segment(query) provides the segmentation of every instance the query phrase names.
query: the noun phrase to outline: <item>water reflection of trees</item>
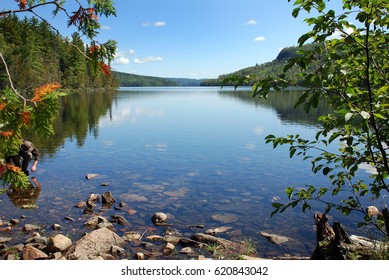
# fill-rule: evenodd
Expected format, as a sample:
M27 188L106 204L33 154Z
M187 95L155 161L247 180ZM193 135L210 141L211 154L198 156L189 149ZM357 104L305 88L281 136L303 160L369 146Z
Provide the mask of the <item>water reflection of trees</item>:
M256 106L265 107L274 109L281 120L286 123L308 125L313 126L318 125L318 116L325 115L331 112L331 106L327 103L321 102L316 110L312 108L308 115L304 110L302 106L294 107L302 93L302 90L291 90L280 92L273 92L269 94L268 98L254 97L251 91L240 90L236 91L224 91L220 92L221 96L238 99L242 101L250 103Z
M51 155L55 154L58 148L64 145L66 138L76 142L78 146L83 146L86 138L89 134L97 137L99 132L98 127L99 119L111 112L113 100L115 96L115 93L111 91L102 91L100 92L84 92L70 93L60 99L61 107L59 114L54 125L55 131L54 135L44 139L43 137L34 133L29 133L27 137L31 139L34 143L39 148L42 155Z
M58 117L55 123L55 134L48 138L44 138L34 133L30 133L26 137L33 141L36 146L40 149L42 155L49 156L54 155L59 148L64 145L65 141L69 139L76 142L78 146L83 146L88 135L98 136L99 132L98 122L101 117L111 113L112 105L116 96L114 91L89 92L84 92L70 93L60 99L61 107ZM312 110L308 115L301 107L293 108L302 92L294 90L270 94L268 99L256 97L252 98L252 92L243 90L234 91L224 90L220 93L221 97L239 99L240 101L247 102L255 106L271 108L275 110L282 121L286 123L308 125L317 125L317 118L321 115L327 114L330 110L329 104L321 103L316 110ZM140 94L144 97L144 93L136 93L132 92L132 96ZM154 92L159 94L162 92L158 91Z

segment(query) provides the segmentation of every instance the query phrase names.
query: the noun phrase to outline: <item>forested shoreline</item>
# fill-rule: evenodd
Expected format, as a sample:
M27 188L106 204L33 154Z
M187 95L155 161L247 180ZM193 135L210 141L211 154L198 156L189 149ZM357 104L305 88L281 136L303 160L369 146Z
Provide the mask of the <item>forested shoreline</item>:
M14 15L11 15L0 18L0 50L3 55L8 66L11 78L15 87L24 91L28 92L32 84L60 83L63 88L71 89L94 88L115 88L120 85L114 76L108 76L103 73L96 73L94 66L85 54L88 52L89 48L78 33L74 32L70 38L64 38L52 30L48 24L35 18L28 18L20 19ZM5 88L9 83L4 66L1 64L0 77L0 87Z

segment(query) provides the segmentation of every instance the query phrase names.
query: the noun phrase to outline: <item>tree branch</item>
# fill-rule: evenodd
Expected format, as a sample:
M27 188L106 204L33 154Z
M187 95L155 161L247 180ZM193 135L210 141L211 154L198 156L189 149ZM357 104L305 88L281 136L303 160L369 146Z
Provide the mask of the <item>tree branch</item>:
M14 86L11 76L10 72L9 71L8 66L6 62L2 53L0 53L0 57L4 66L7 76L10 86L12 90L19 98L23 100L24 106L25 107L28 100L25 97L18 93L18 92Z

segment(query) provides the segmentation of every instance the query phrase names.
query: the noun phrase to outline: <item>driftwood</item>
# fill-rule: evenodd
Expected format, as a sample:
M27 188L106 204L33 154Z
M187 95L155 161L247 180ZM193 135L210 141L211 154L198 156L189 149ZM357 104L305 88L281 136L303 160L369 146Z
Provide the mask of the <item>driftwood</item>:
M339 222L335 221L332 227L328 224L328 220L325 214L316 213L314 217L317 230L317 245L310 259L331 260L371 259L377 258L377 252L384 250L388 250L388 246L386 243L360 236L353 235L349 236L343 226Z

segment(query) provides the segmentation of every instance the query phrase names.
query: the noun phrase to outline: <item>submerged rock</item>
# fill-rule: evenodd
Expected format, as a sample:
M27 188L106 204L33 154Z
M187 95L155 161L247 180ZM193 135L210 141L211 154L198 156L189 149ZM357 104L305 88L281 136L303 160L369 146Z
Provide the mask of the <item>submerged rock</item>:
M129 225L129 223L123 216L117 215L112 215L112 218L115 219L116 222L121 225Z
M266 233L267 232L260 232L260 235L266 238L271 242L278 245L282 244L289 241L290 239L287 237L279 235Z
M168 216L164 213L161 212L157 212L152 215L151 219L154 224L159 223L166 223L167 217Z
M141 234L137 232L133 231L129 231L124 234L123 239L130 242L137 241L141 239Z
M218 221L225 223L231 223L235 222L239 220L239 217L237 215L233 214L214 214L216 215L212 215L212 219Z
M41 227L36 225L30 224L26 224L23 226L23 230L26 231L37 231L41 230Z
M205 232L206 234L215 235L219 233L222 233L227 231L231 229L231 227L218 227L220 228L209 229Z
M100 176L100 174L94 173L90 173L86 175L86 179L88 179L89 180L94 178Z
M83 224L86 226L94 228L92 229L104 228L113 229L113 225L105 218L101 216L94 216L86 222Z
M110 205L114 204L116 200L114 198L111 192L108 191L106 192L102 195L102 203L105 204Z

